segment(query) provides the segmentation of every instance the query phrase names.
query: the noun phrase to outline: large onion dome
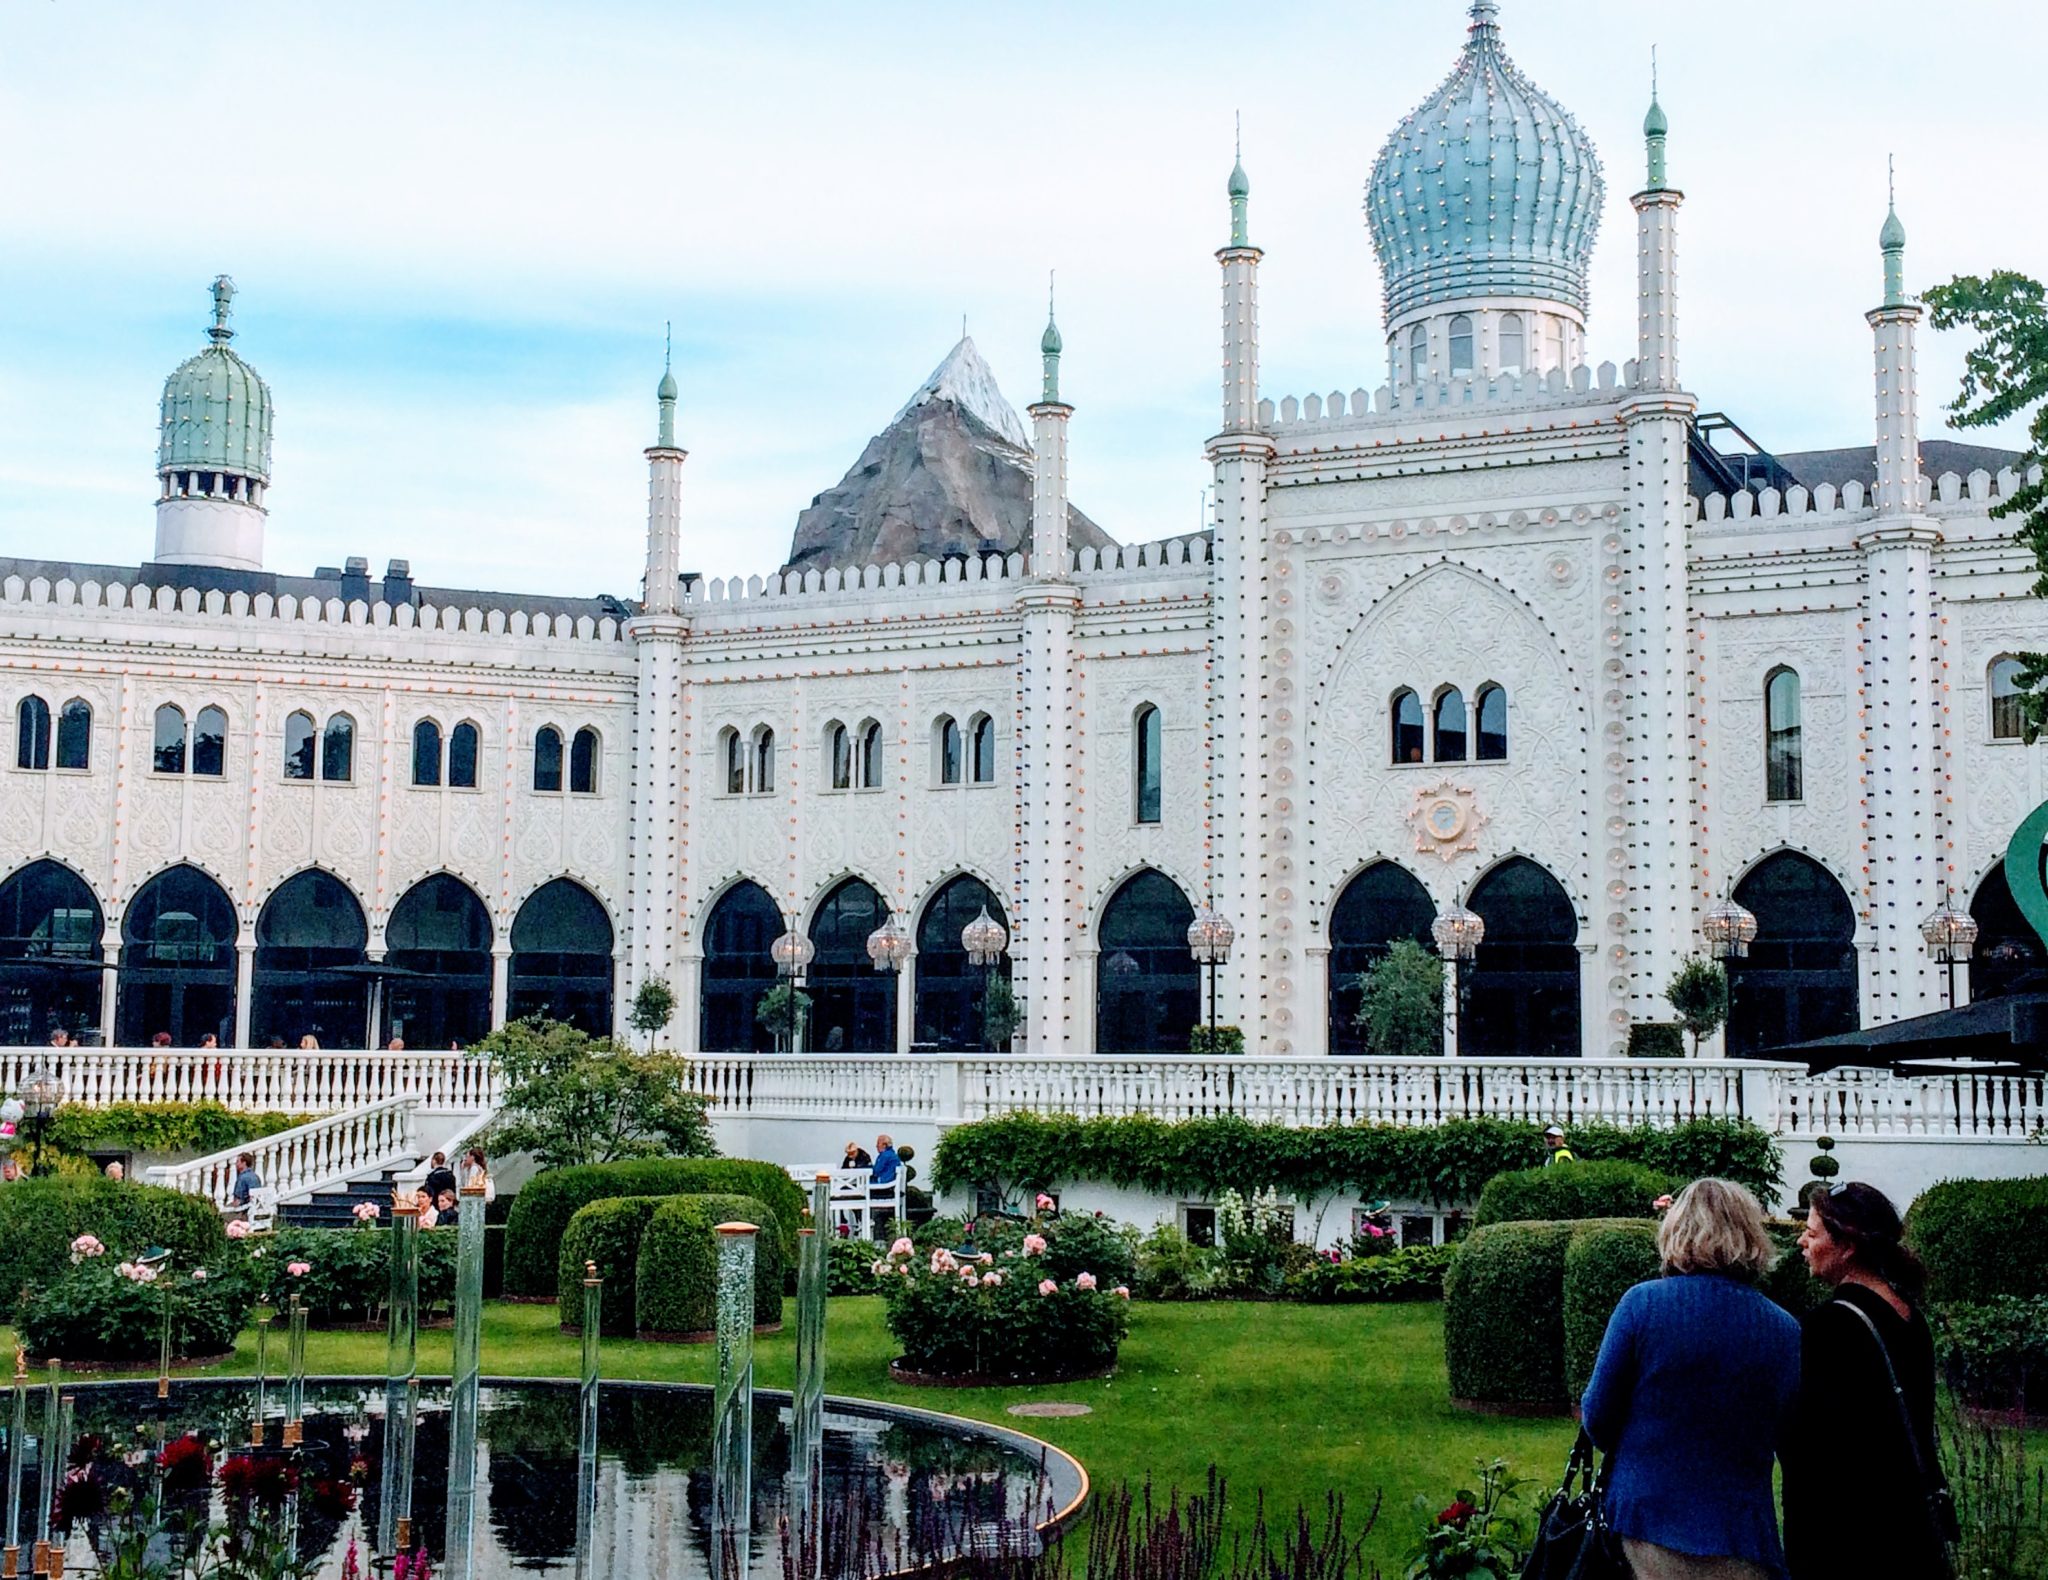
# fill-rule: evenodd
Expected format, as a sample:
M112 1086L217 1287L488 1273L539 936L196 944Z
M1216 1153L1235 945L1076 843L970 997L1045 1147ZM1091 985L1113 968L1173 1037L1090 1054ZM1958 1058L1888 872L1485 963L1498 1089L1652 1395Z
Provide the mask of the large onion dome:
M1503 51L1494 0L1473 3L1468 42L1455 68L1433 94L1401 122L1376 159L1365 196L1368 222L1384 276L1387 321L1438 303L1487 296L1534 297L1562 302L1583 316L1587 298L1586 275L1604 194L1597 151L1570 115L1512 64Z
M227 346L234 333L227 323L234 285L224 274L213 281L214 322L208 333L212 344L180 365L165 382L161 405L158 473L187 471L220 472L268 483L271 452L272 403L269 389L257 372Z

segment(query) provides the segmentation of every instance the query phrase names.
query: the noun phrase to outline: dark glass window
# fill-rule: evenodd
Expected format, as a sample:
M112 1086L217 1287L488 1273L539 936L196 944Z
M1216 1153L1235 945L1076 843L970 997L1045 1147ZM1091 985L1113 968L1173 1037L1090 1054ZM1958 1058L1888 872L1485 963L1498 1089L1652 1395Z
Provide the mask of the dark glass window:
M258 918L252 981L251 1040L258 1047L275 1038L294 1048L309 1034L324 1047L365 1047L374 1030L368 1025L369 985L363 975L342 969L364 964L368 930L359 904L346 886L325 871L308 870L286 881L271 895Z
M22 769L44 770L49 767L50 745L50 713L48 705L41 697L31 695L23 697L17 707L18 731L17 767Z
M1201 975L1187 944L1186 933L1195 913L1187 898L1173 881L1154 870L1135 873L1113 896L1102 914L1097 963L1098 984L1097 1051L1103 1053L1188 1052L1190 1032L1200 1016Z
M870 722L863 727L861 738L861 783L863 788L873 789L881 787L883 780L882 747L882 733L878 723Z
M2011 894L2004 871L2004 862L1999 862L1984 877L1968 910L1981 929L1968 965L1969 998L1973 1002L2020 993L2048 992L2048 972L2045 968L2042 940L2021 912ZM2048 874L2048 846L2043 849L2043 871Z
M1856 1029L1859 1025L1858 972L1854 946L1855 916L1849 899L1836 879L1820 864L1796 852L1780 851L1757 865L1734 887L1734 899L1757 916L1758 934L1745 958L1726 961L1731 988L1727 1043L1730 1054L1756 1054L1813 1038Z
M284 771L286 779L311 780L314 776L314 762L316 731L312 717L303 712L294 712L287 718L284 739Z
M586 726L576 731L571 748L569 786L572 793L596 794L598 787L600 739L595 729Z
M1425 730L1422 706L1416 694L1411 690L1404 688L1395 693L1390 703L1391 759L1394 764L1420 763L1425 760Z
M225 745L227 733L227 715L219 706L209 705L200 709L195 719L192 746L192 772L198 776L219 778L225 775Z
M560 732L552 726L543 726L536 733L534 740L533 789L538 792L552 793L561 791L563 780L563 759L562 738Z
M742 880L721 896L706 918L703 931L704 958L701 968L701 1047L706 1053L767 1052L775 1046L771 1033L756 1022L759 999L777 985L777 973L769 948L784 929L783 918L768 893L756 883Z
M59 714L56 743L56 766L60 769L82 771L89 769L90 757L92 713L90 705L82 699L73 699L65 703Z
M387 964L405 971L386 980L383 991L383 1023L377 1039L401 1038L413 1049L466 1048L490 1030L493 927L483 902L464 882L446 873L430 876L407 890L394 907L386 930Z
M852 784L852 756L849 732L843 724L834 723L828 731L828 747L832 788L836 790L850 789Z
M1768 675L1765 690L1767 749L1767 801L1796 801L1803 798L1803 741L1801 715L1800 677L1791 668L1779 668Z
M1474 961L1465 967L1465 1005L1458 1046L1464 1055L1520 1055L1539 1058L1577 1057L1581 1052L1580 954L1576 946L1578 920L1564 888L1545 869L1524 858L1514 858L1493 869L1475 885L1467 904L1484 921L1485 931Z
M949 1052L986 1050L984 996L987 987L986 968L971 964L962 942L963 931L984 910L1007 929L1009 920L1000 899L977 877L965 873L950 880L932 896L918 922L912 1051ZM1007 950L995 965L994 974L1009 981L1012 961Z
M1994 739L2024 739L2025 718L2019 682L2022 667L2017 659L2001 656L1990 665L1988 678L1991 730Z
M1412 875L1394 862L1379 861L1364 869L1348 882L1332 909L1329 924L1329 1044L1332 1054L1367 1054L1364 1030L1355 1023L1362 996L1358 977L1398 939L1411 939L1434 951L1432 930L1436 910L1425 887Z
M1160 712L1155 706L1147 705L1138 710L1135 720L1135 820L1142 824L1158 824L1161 820L1162 790L1162 741Z
M956 721L948 715L940 720L939 733L940 781L944 786L961 784L963 773L963 752L962 733Z
M0 883L0 1045L29 1046L45 1043L54 1030L87 1035L97 1040L101 1009L102 912L90 889L77 874L53 860L32 863Z
M721 739L724 768L725 792L730 795L743 794L745 787L745 753L738 731L728 728L722 734Z
M117 988L117 1044L146 1047L158 1032L168 1033L176 1046L196 1046L204 1035L214 1035L222 1047L232 1046L234 1036L237 920L232 902L216 881L194 867L180 865L158 874L139 890L122 915L123 946Z
M992 718L983 714L974 721L972 736L972 776L975 783L993 783L995 779L995 726Z
M347 714L336 714L327 720L322 739L321 778L330 782L346 782L352 779L353 762L354 722Z
M753 788L756 793L771 793L775 787L775 738L773 730L764 726L757 730L754 742L754 781Z
M846 879L827 894L811 920L809 935L817 951L806 974L805 990L813 1000L809 1024L801 1029L809 1052L890 1052L896 1048L895 1014L897 974L875 971L866 951L867 938L888 919L888 909L879 895L865 880Z
M153 770L161 774L183 774L186 767L187 733L186 718L182 710L166 703L157 709L154 717Z
M442 738L439 723L430 719L422 719L416 723L413 733L413 752L412 781L415 786L439 786L442 779Z
M1461 762L1467 758L1467 721L1464 698L1458 688L1445 688L1435 699L1433 724L1434 732L1435 760L1439 762Z
M1452 318L1449 328L1450 356L1450 371L1453 375L1470 374L1474 369L1474 348L1473 321L1469 315L1459 314Z
M555 879L537 889L522 905L512 925L507 1017L517 1019L537 1014L574 1025L591 1036L608 1036L612 1030L614 963L614 929L601 903L587 890L569 879Z
M1506 689L1494 683L1481 687L1477 695L1477 761L1503 761L1508 756L1508 704Z
M1409 368L1411 382L1417 386L1427 382L1428 368L1427 334L1425 326L1417 324L1409 330Z
M466 721L457 724L449 734L447 753L447 781L450 786L456 788L475 789L478 782L480 734L477 725Z

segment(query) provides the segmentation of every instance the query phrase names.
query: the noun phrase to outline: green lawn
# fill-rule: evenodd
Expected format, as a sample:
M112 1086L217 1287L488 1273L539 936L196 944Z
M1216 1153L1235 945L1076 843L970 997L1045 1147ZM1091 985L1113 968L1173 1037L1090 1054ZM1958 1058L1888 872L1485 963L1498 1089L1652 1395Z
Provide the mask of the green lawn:
M885 1370L894 1350L875 1298L833 1299L828 1324L828 1392L904 1403L1002 1423L1048 1439L1081 1459L1099 1488L1127 1478L1196 1488L1213 1461L1229 1479L1238 1515L1248 1517L1255 1488L1285 1510L1337 1487L1358 1517L1380 1493L1385 1504L1369 1550L1390 1571L1412 1537L1412 1498L1424 1493L1436 1509L1469 1480L1474 1457L1506 1456L1524 1474L1549 1479L1560 1470L1574 1431L1567 1421L1476 1417L1451 1408L1446 1395L1439 1305L1137 1304L1114 1378L1038 1389L932 1390L895 1386ZM558 1332L554 1307L494 1303L486 1308L482 1356L485 1374L572 1376L578 1367L577 1341ZM714 1359L710 1347L607 1340L602 1361L607 1376L708 1383ZM315 1373L382 1373L383 1335L315 1332L308 1337L308 1369ZM762 1387L787 1388L794 1372L792 1325L757 1341L757 1379ZM1087 1403L1094 1413L1078 1418L1018 1420L1004 1410L1024 1398ZM421 1371L446 1374L451 1336L444 1330L421 1333ZM245 1334L225 1374L253 1368L253 1334Z

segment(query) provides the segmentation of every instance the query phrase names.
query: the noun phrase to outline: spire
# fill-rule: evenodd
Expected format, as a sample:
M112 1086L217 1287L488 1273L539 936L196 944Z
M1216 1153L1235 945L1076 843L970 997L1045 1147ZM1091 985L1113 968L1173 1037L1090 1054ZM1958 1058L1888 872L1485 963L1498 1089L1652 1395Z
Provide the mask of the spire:
M671 370L672 347L672 325L665 325L664 374L658 386L657 395L660 413L657 446L661 448L675 448L674 421L678 389Z
M1654 44L1651 53L1652 77L1652 99L1643 127L1647 151L1647 190L1663 191L1667 184L1666 161L1666 144L1668 121L1658 100L1656 54Z
M233 338L234 332L227 324L231 309L230 304L236 289L232 280L227 274L220 274L213 281L211 289L214 305L214 322L209 331L210 338L216 345L224 345Z
M1907 299L1903 281L1906 238L1905 230L1896 213L1894 180L1891 157L1888 155L1888 214L1880 234L1880 246L1884 261L1885 296L1883 305L1888 308L1906 305Z
M1477 45L1486 39L1497 35L1499 6L1494 0L1474 0L1471 5L1469 30L1472 44Z
M1041 350L1043 361L1043 380L1041 404L1058 404L1060 400L1058 383L1059 359L1063 346L1056 322L1053 283L1053 278L1049 273L1048 308L1048 322L1041 339Z
M1241 154L1241 114L1235 140L1235 162L1227 187L1230 203L1232 225L1230 247L1241 248L1250 246L1248 231L1248 203L1250 184L1242 165Z

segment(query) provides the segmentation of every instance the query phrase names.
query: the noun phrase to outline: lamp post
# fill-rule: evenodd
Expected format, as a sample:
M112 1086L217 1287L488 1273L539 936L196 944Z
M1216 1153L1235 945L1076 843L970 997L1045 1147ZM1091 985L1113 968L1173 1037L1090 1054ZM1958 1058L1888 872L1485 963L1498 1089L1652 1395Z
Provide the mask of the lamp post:
M21 1092L25 1113L25 1122L33 1127L33 1147L30 1174L35 1175L41 1172L45 1139L65 1094L64 1081L50 1066L40 1066L22 1082Z
M815 955L815 945L792 925L772 943L770 952L785 986L787 1052L797 1052L797 997L804 971Z
M982 968L984 976L983 1013L983 1040L989 1043L988 1052L998 1052L988 1034L987 1008L996 966L1005 952L1008 940L1006 928L991 917L985 905L974 920L963 929L961 941L971 964Z
M1475 959L1477 949L1484 937L1485 925L1481 917L1459 902L1436 917L1432 925L1432 935L1440 955L1451 966L1457 1017L1457 1052L1462 1054L1462 1033L1468 993L1467 968Z
M1213 1057L1220 1052L1218 1041L1218 990L1217 975L1219 967L1228 960L1235 934L1232 924L1206 903L1196 914L1186 933L1189 949L1196 963L1207 967L1209 994L1209 1027L1208 1054Z
M1930 958L1947 967L1947 1007L1952 1010L1956 1007L1956 964L1970 960L1980 932L1980 926L1972 916L1954 906L1951 893L1945 885L1943 904L1921 921L1920 932L1928 947Z
M1723 1052L1732 1053L1736 972L1727 967L1727 962L1747 957L1749 947L1758 935L1758 923L1754 914L1734 900L1730 892L1705 912L1701 924L1701 931L1712 959L1723 964L1727 984L1729 1036Z

